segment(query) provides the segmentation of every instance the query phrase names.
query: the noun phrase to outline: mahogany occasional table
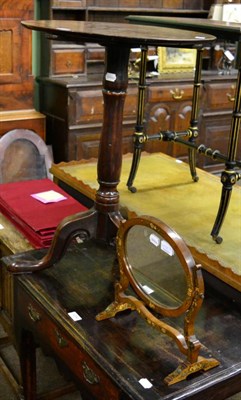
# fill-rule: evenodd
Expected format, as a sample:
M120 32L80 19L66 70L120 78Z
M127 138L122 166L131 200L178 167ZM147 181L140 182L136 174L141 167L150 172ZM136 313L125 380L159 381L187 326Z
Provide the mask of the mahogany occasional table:
M70 240L76 235L80 235L84 238L92 237L110 244L115 238L116 231L122 218L119 209L119 194L117 188L120 178L122 159L122 130L123 110L128 84L128 69L130 49L134 47L151 46L161 46L194 48L199 51L205 46L213 42L216 38L211 35L194 32L188 32L166 28L139 26L134 26L126 24L48 20L49 21L28 21L22 23L27 28L47 33L51 39L62 40L79 43L92 42L105 46L106 54L103 81L103 93L104 107L102 133L100 143L97 170L97 178L99 185L96 195L94 207L89 211L74 216L64 220L57 230L48 254L36 264L26 261L9 266L12 272L26 272L42 269L52 265L61 258Z

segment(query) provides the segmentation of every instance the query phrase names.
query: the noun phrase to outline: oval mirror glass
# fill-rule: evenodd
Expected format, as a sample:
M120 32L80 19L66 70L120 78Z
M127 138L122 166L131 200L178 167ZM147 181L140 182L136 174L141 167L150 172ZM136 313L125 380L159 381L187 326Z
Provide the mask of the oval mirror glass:
M147 226L139 225L134 225L128 231L125 243L126 247L125 251L128 270L139 289L146 297L150 298L162 307L169 308L177 308L181 306L187 297L187 277L180 261L172 246L158 233L154 230Z

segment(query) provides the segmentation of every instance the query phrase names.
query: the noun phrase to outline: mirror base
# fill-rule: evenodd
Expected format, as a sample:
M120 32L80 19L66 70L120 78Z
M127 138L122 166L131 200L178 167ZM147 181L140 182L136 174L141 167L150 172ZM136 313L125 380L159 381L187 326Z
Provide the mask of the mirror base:
M124 311L128 309L135 310L136 308L134 305L133 307L130 305L131 304L126 302L122 303L117 301L114 301L103 311L96 315L96 320L99 321L100 321L114 317L115 317L116 314L122 311Z
M209 359L199 356L197 361L193 363L187 362L189 361L184 362L178 366L178 368L167 376L164 380L165 384L169 386L177 383L186 379L190 375L196 373L200 371L206 371L220 365L219 361L218 361L214 358L209 358Z

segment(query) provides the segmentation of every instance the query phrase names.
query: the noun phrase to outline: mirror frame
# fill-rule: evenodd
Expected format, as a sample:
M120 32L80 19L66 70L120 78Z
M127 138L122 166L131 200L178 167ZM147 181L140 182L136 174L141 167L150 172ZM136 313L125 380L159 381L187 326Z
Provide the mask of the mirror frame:
M151 217L142 216L142 217L133 218L120 225L117 235L117 239L116 243L117 247L117 252L119 264L121 269L127 277L131 286L138 296L152 309L164 316L172 317L176 317L182 314L190 308L197 286L202 300L204 293L204 286L201 274L197 274L198 267L195 262L189 249L181 237L172 229L161 221ZM185 274L187 286L186 298L180 306L176 308L166 307L157 302L145 292L135 278L132 272L132 268L128 261L128 256L126 253L126 244L129 231L136 225L147 227L151 229L162 237L174 250L179 260Z

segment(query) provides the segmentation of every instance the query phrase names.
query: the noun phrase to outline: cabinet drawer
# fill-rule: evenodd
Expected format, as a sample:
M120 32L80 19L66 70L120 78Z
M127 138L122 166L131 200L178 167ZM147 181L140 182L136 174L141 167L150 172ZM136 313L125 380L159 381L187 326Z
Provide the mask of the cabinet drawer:
M233 105L235 93L235 83L228 82L224 83L213 83L206 84L204 88L205 92L205 97L206 101L204 103L204 109L207 110L211 110L232 109Z
M114 384L100 367L96 363L65 330L56 323L39 304L32 299L23 291L19 290L19 297L18 301L21 301L23 315L18 316L26 321L26 329L29 329L34 335L40 345L48 347L65 365L77 379L80 382L81 386L86 388L90 394L96 398L104 400L120 400L119 391Z
M148 102L154 102L171 101L175 101L190 100L192 97L193 90L193 86L192 84L188 85L183 85L177 84L175 85L150 87L148 93Z
M88 61L102 61L104 62L105 55L105 51L104 47L103 47L99 45L88 44L87 49L87 57L86 57Z
M75 92L70 92L69 107L70 111L69 116L69 123L74 125L84 123L101 121L102 123L103 117L103 99L102 92L99 88L99 90L83 90ZM130 88L126 97L124 107L124 111L125 119L132 119L136 116L137 102L137 88Z
M71 142L69 146L69 159L75 159L75 160L96 158L98 157L100 140L101 124L96 124L96 126L84 126L83 129L77 131L73 130L71 132ZM135 121L131 121L127 123L125 121L122 128L122 154L133 152L133 140L132 135L134 131Z
M52 73L55 75L66 74L70 75L75 74L81 74L85 73L86 69L85 64L86 66L85 59L85 53L84 49L53 49L52 58Z

